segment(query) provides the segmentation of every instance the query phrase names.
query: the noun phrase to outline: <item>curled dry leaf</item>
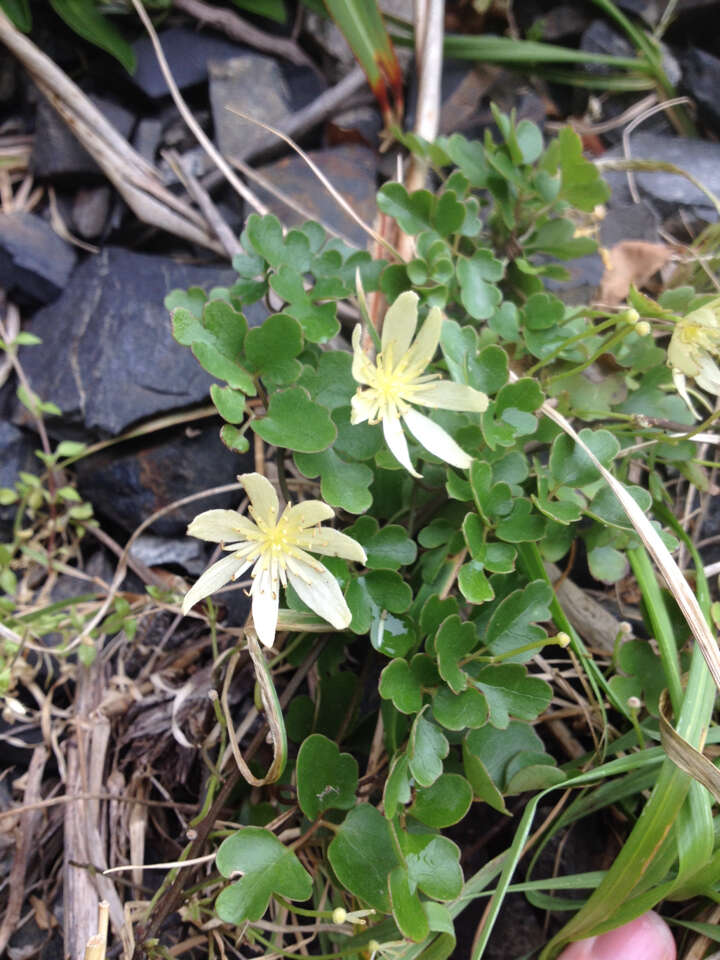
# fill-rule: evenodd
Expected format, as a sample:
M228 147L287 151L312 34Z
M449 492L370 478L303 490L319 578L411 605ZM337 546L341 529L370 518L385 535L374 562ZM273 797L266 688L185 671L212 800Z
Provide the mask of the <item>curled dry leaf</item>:
M600 288L600 301L613 307L624 301L629 293L631 284L641 288L650 280L652 276L668 262L673 252L668 245L635 240L627 240L614 245L608 252L605 271Z

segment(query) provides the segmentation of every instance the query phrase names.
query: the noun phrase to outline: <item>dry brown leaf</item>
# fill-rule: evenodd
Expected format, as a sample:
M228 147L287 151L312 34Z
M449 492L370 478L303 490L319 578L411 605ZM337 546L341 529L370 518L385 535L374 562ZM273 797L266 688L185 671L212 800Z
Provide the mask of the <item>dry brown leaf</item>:
M626 299L632 283L639 288L643 287L657 271L667 263L674 251L668 245L636 240L627 240L614 245L608 252L605 271L600 288L600 301L609 306L618 305Z

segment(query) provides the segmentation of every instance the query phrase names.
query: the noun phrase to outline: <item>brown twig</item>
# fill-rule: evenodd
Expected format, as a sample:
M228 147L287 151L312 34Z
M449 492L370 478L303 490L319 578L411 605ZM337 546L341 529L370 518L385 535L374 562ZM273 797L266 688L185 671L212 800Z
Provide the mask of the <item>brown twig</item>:
M199 21L223 32L231 39L279 57L300 66L307 66L317 72L317 68L311 59L300 49L295 41L263 31L248 22L233 11L216 7L198 0L173 0L173 5Z

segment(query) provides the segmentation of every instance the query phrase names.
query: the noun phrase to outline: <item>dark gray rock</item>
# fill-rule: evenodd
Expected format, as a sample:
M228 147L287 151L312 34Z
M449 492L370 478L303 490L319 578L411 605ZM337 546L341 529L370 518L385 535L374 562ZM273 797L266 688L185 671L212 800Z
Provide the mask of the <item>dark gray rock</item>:
M138 124L133 139L133 146L141 156L154 165L157 151L162 139L164 123L161 119L152 117L142 118Z
M583 32L580 45L582 50L592 53L597 53L619 57L631 57L635 56L635 50L628 39L616 31L604 20L596 19L591 22L587 29ZM590 72L597 72L606 73L608 68L600 64L586 64L584 68Z
M697 103L703 117L716 125L720 125L720 59L701 49L692 48L683 59L683 88Z
M0 286L13 296L19 291L25 301L47 303L55 299L66 286L76 262L75 250L57 235L46 221L32 213L14 212L7 214L0 213Z
M208 76L208 60L221 61L237 55L243 48L218 35L202 33L189 28L172 27L160 33L159 38L174 79L179 88L184 89L205 82ZM139 88L148 96L154 99L170 94L166 81L158 65L157 59L149 37L144 34L133 46L136 59L136 69L132 79Z
M119 455L106 451L78 462L77 475L79 492L84 499L90 501L98 515L129 533L156 511L179 499L202 490L234 482L236 474L253 470L253 456L233 454L219 440L217 423L213 422L199 430L185 431L181 429L170 431L161 442L137 452L124 452ZM176 537L184 535L189 522L202 510L235 506L241 500L241 490L227 494L192 502L162 517L151 526L151 533L163 537Z
M360 247L365 248L368 236L337 204L300 157L294 154L262 168L262 173L281 191L295 200L312 217L329 225ZM359 145L349 145L331 149L312 152L309 155L337 189L366 223L371 223L376 213L375 199L376 191L376 156L372 151ZM258 195L283 222L289 225L301 223L307 218L263 190L256 188Z
M638 204L618 205L608 209L606 216L599 224L600 243L605 247L609 248L625 240L644 240L650 242L659 242L658 230L659 224L659 217L647 202L642 201Z
M172 336L170 320L163 304L166 294L174 288L227 286L237 277L231 269L182 265L167 258L135 253L108 247L98 255L89 258L75 272L66 290L51 308L39 310L27 327L44 341L27 352L24 367L33 389L44 399L52 400L62 411L62 423L50 417L48 427L56 432L67 432L68 425L83 424L88 429L117 435L138 420L204 400L212 381L186 347L178 345ZM246 311L249 322L260 323L267 311L259 304ZM22 411L16 411L15 420L23 422Z
M546 42L556 42L573 35L581 34L587 28L589 21L588 12L577 5L568 3L558 5L540 16L539 20L542 26L542 39Z
M76 229L80 236L86 239L95 239L101 235L108 218L112 196L112 190L106 186L92 188L79 190L74 198L72 212L72 219Z
M39 97L36 118L36 129L32 157L32 164L35 175L40 178L55 178L61 176L69 176L93 174L101 175L100 169L91 156L80 143L63 120L44 97ZM93 96L91 100L123 137L128 138L135 123L134 115L113 101Z
M210 62L210 96L216 141L221 152L231 157L245 158L269 141L266 131L231 112L232 107L273 126L281 125L285 119L314 100L326 87L309 68L287 66L274 59L255 52L247 51L230 59Z
M570 278L564 282L551 279L545 279L545 286L568 305L576 305L590 303L594 298L600 285L605 269L603 262L599 254L597 253L567 261L562 261L561 265L569 272Z
M659 134L639 132L630 138L631 154L634 159L652 160L671 163L691 174L714 194L720 195L720 144L696 139L665 136ZM679 205L689 208L696 216L709 222L715 222L718 218L717 212L706 196L683 176L665 172L635 172L635 178L640 194L646 196L663 216L675 213ZM625 173L608 171L605 176L613 192L611 205L628 204L631 200ZM610 159L623 156L622 148L616 147L607 152L603 157Z
M20 472L39 473L41 465L34 452L39 446L39 439L21 430L7 422L0 421L0 488L13 488ZM17 508L13 505L0 506L0 541L12 541L12 530Z
M133 544L130 550L130 557L149 567L175 565L181 566L188 573L196 576L202 573L208 564L206 546L203 541L190 537L185 536L177 538L162 537L151 534L142 534Z

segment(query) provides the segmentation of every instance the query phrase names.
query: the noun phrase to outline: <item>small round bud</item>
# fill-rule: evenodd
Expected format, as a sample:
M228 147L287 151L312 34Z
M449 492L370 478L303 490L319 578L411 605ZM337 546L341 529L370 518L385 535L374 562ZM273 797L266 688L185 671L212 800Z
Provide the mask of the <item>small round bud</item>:
M341 907L338 907L333 910L332 915L332 919L333 923L339 925L345 923L347 917L347 913L345 909Z
M639 710L643 705L642 701L638 697L634 696L630 696L627 700L627 705L630 710Z
M619 633L625 636L631 636L633 632L632 626L629 622L625 621L621 621L618 625Z
M565 648L569 646L571 642L570 636L566 633L561 631L562 632L557 633L554 639L555 643L556 643L563 648Z
M633 308L629 308L626 312L625 317L627 321L632 324L637 324L640 320L640 315L637 310Z
M381 945L377 940L373 939L368 942L368 949L371 953L371 954L376 952L380 949Z
M650 323L645 320L641 320L636 324L635 329L636 333L640 336L646 336L650 334L652 329Z

